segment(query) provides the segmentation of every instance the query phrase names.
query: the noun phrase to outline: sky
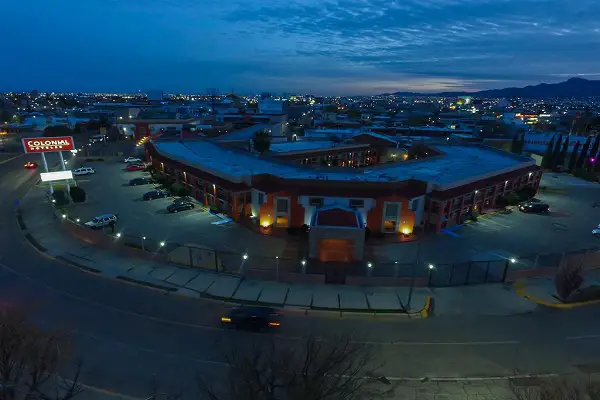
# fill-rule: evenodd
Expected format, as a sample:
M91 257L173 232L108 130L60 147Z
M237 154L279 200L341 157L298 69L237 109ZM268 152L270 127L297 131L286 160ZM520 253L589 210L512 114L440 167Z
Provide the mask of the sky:
M2 19L0 69L0 91L21 91L132 92L159 89L171 93L206 93L208 88L215 88L221 93L285 92L324 95L353 95L408 91L424 92L469 91L563 81L573 76L600 80L600 0L211 0L0 0Z

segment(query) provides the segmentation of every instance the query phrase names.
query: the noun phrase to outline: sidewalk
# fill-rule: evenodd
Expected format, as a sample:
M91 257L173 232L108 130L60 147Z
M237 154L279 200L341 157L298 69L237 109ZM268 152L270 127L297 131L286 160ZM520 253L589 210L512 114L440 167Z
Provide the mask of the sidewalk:
M534 278L526 280L520 280L512 284L516 293L531 302L545 307L566 309L577 308L596 304L600 304L600 299L592 300L565 302L561 301L556 291L554 278ZM583 275L584 279L584 283L581 289L589 288L593 286L600 287L600 272L597 268L596 270L584 271Z
M22 215L18 219L23 233L32 244L47 255L80 268L86 271L172 293L195 298L206 298L228 302L298 308L311 312L322 311L332 311L341 313L400 314L415 317L429 317L435 305L435 315L471 314L476 315L506 315L533 311L537 305L515 294L511 287L501 284L432 289L421 287L413 288L410 308L408 302L410 287L366 287L343 285L316 285L287 283L246 279L240 276L197 269L149 260L124 256L92 246L71 236L60 227L60 221L54 217L53 209L46 201L39 188L33 188L21 202Z

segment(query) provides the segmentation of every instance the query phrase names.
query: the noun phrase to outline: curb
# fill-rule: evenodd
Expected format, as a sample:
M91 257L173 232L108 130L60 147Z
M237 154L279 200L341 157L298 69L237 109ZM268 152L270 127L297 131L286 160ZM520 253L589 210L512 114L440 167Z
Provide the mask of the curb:
M431 315L433 307L433 299L428 295L425 304L421 310L412 312L403 312L398 310L376 309L370 310L339 308L301 307L287 306L280 304L255 301L242 301L229 298L216 296L206 293L197 292L199 298L237 305L251 305L282 308L289 311L296 312L301 312L308 316L309 313L323 313L329 316L338 315L341 319L345 314L350 315L389 316L405 317L412 319L423 319L427 318ZM46 249L37 242L27 231L24 223L21 214L17 212L17 223L23 235L29 244L42 254L47 257L95 275L102 275L102 271L91 267L85 266L61 256L52 256L46 253ZM184 287L165 286L143 281L121 275L114 278L120 281L140 286L150 289L163 291L168 294L183 295L178 293L179 290L191 290Z
M524 282L516 282L512 284L512 285L516 293L520 296L532 302L545 307L559 309L571 309L600 304L600 299L596 300L591 300L583 302L563 303L553 303L528 295L525 290L527 286Z

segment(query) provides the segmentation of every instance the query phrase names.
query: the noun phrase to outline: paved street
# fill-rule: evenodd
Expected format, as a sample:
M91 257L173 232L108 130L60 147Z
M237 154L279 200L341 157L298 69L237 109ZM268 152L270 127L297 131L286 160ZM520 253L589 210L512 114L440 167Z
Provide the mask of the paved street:
M148 392L150 378L155 372L166 385L189 384L196 372L208 371L218 374L222 365L215 343L233 341L241 343L257 336L231 331L222 331L216 322L226 306L220 303L187 299L95 276L43 256L32 250L19 233L11 205L14 199L23 197L27 186L27 171L23 171L20 160L0 166L4 178L0 184L13 188L3 192L0 239L4 245L0 262L0 298L19 304L36 304L36 317L42 324L71 328L75 342L75 352L85 357L85 366L82 378L86 384L133 396L142 396ZM383 362L382 373L391 378L508 376L517 374L579 371L582 365L596 365L600 355L600 328L598 324L600 309L591 308L559 312L536 309L527 314L502 316L454 314L423 320L401 320L391 317L378 318L366 317L343 318L317 317L289 314L278 337L293 345L310 332L322 336L351 332L357 337L374 345ZM434 386L424 386L421 392L428 392L426 398L432 398ZM488 389L499 387L492 382Z

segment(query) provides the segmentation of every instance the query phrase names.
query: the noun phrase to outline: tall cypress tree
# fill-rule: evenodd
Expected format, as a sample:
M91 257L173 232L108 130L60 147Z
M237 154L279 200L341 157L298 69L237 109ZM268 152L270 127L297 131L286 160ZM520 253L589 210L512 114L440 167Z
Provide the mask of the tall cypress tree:
M555 168L558 164L559 159L562 145L562 135L559 135L558 139L555 144L554 146L552 158L552 168Z
M580 154L577 160L577 162L575 166L575 169L579 169L583 168L585 160L586 160L591 142L591 137L588 137L585 143L584 144Z
M551 141L548 143L547 148L543 156L541 164L542 164L542 168L543 168L547 169L552 167L552 158L554 146L554 137L552 137Z
M576 165L576 163L578 159L578 154L580 145L580 141L577 141L572 150L568 165L568 171L571 172L573 171Z
M562 147L558 160L556 160L556 165L566 167L565 163L568 151L569 141L569 137L567 137L564 141Z
M598 150L600 146L600 135L597 135L593 143L591 151L589 156L591 162L591 158L595 158L593 164L592 162L588 163L587 168L590 172L595 170L595 165L597 160L597 156Z
M519 147L518 134L519 133L515 134L512 140L511 147L511 152L514 153L518 154L519 152Z

